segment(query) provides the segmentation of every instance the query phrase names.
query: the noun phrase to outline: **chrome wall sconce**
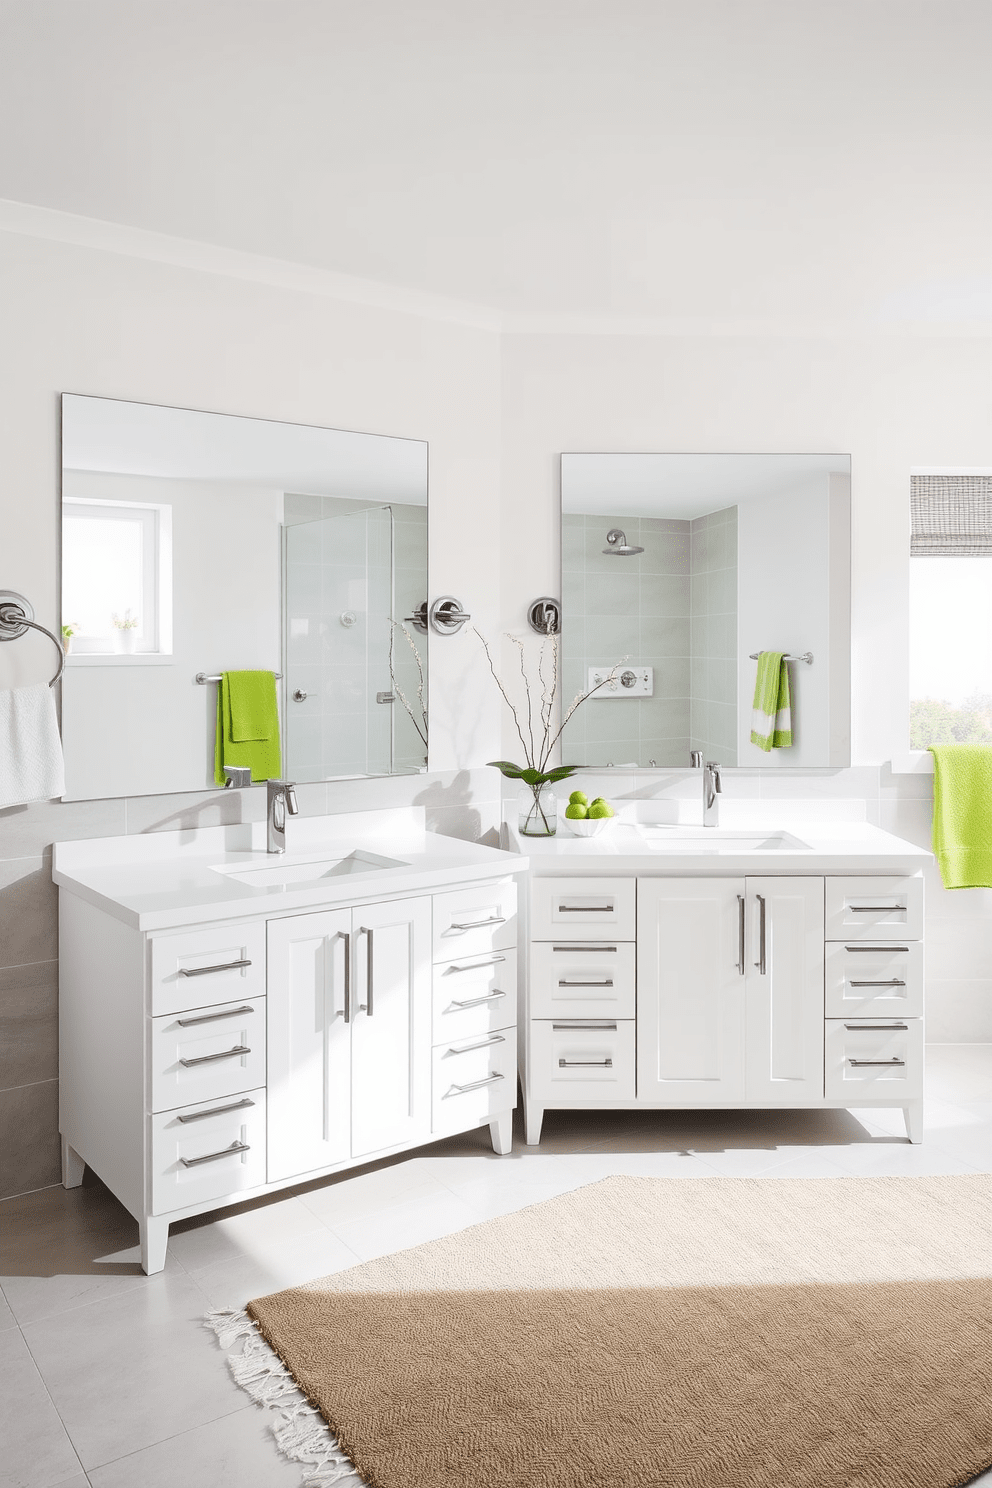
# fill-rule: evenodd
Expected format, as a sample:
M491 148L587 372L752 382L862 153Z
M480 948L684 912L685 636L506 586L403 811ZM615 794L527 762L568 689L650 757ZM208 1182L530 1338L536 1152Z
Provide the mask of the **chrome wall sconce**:
M528 622L533 630L543 635L557 634L560 630L561 620L561 608L560 601L552 597L544 596L533 601L527 611Z
M421 633L426 634L428 630L428 604L425 599L415 610L414 613L404 617L404 622L412 625L414 629Z
M442 596L434 601L429 607L429 617L430 625L436 633L446 635L455 634L471 617L458 600L450 596Z

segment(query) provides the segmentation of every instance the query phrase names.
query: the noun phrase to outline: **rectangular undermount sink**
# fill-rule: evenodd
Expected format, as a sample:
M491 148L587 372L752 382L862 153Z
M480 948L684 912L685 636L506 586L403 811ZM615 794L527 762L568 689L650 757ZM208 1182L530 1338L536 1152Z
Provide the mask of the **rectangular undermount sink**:
M289 886L407 866L403 861L362 850L354 850L346 854L280 861L261 866L250 865L216 866L215 871L251 887Z
M809 850L809 844L785 831L774 829L767 832L682 826L677 825L636 823L636 830L651 848L666 851L691 853L708 852L793 851Z

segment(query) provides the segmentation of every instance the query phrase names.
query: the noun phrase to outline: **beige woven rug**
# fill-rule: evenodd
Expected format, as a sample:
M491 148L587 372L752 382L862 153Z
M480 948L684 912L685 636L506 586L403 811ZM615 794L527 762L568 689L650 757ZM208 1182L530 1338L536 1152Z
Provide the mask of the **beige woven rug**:
M788 1180L612 1178L434 1242L250 1303L247 1311L372 1488L775 1488L955 1488L992 1465L992 1177ZM265 1400L266 1359L276 1380L292 1381L259 1340L241 1370L250 1393ZM307 1440L307 1417L323 1422L304 1405L282 1417L283 1448ZM314 1483L333 1483L351 1467L338 1453L313 1454Z

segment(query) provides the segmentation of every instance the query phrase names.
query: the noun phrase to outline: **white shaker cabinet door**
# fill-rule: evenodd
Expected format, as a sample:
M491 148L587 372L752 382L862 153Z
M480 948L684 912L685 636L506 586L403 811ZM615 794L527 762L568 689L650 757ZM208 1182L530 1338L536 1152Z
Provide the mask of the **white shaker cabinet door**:
M745 1093L748 1106L800 1107L822 1105L824 1095L824 883L822 877L747 878L747 1046Z
M357 908L352 912L356 1008L352 1033L352 1155L356 1158L402 1144L429 1139L431 1123L431 1018L432 1014L431 905L429 898L415 898Z
M350 1061L351 1023L355 1015L355 979L352 965L350 989L347 984L351 910L336 910L268 921L268 1181L276 1181L346 1161L351 1153L350 1098Z
M697 1107L744 1104L745 977L741 968L745 879L656 879L638 879L637 1099L651 1105Z

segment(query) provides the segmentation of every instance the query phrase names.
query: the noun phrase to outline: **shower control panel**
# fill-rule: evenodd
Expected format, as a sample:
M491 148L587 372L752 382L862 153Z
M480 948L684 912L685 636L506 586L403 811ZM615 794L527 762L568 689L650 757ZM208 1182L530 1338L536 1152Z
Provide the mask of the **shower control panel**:
M611 676L611 668L589 667L587 686L589 690L595 689L594 698L599 699L649 697L653 695L653 667L631 666L624 666Z

